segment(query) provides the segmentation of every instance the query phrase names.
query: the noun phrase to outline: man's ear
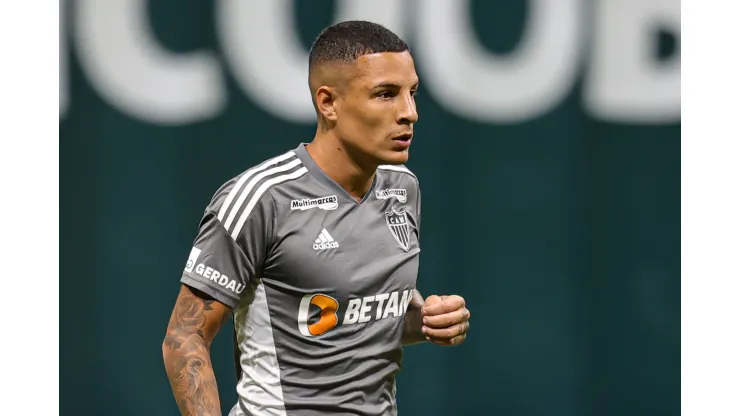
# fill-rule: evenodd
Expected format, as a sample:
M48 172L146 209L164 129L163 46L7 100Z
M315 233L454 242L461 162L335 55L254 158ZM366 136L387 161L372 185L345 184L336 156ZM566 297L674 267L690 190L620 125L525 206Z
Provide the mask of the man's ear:
M322 117L329 121L334 122L337 118L336 107L338 95L335 89L327 86L320 86L316 92L316 98L317 108Z

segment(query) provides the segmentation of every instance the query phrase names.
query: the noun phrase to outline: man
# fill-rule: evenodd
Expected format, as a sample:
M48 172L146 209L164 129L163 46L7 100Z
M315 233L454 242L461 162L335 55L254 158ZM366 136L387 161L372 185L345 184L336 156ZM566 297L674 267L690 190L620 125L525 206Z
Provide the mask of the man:
M212 416L221 413L217 387L208 349L223 321L233 314L238 350L238 401L229 415L396 415L395 376L401 367L402 346L424 341L453 346L465 340L470 314L460 296L431 296L424 300L416 289L419 254L420 196L417 179L405 166L417 116L414 96L419 83L408 46L387 28L368 22L348 21L326 28L314 42L309 55L309 84L319 120L313 142L263 162L231 180L218 190L207 208L181 280L182 284L163 344L164 363L181 413Z

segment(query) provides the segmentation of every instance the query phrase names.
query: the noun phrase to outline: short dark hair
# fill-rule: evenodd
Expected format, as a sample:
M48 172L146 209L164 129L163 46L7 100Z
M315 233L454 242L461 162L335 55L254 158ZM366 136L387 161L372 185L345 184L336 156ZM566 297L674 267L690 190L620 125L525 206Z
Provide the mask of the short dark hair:
M390 30L379 24L366 21L354 21L340 22L324 29L315 40L309 52L309 70L318 64L332 62L353 62L362 55L386 52L402 52L410 50L408 45L398 36Z

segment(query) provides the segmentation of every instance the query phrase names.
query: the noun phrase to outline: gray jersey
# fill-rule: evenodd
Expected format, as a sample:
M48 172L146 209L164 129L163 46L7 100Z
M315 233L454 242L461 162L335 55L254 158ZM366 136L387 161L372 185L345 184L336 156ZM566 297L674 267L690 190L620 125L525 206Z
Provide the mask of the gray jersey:
M416 283L418 267L420 197L417 178L404 166L382 166L378 168L371 189L359 203L319 168L301 143L296 149L258 165L229 181L217 192L207 208L181 281L206 293L234 309L234 319L242 374L237 386L238 400L230 415L396 415L395 376L401 367L403 319Z

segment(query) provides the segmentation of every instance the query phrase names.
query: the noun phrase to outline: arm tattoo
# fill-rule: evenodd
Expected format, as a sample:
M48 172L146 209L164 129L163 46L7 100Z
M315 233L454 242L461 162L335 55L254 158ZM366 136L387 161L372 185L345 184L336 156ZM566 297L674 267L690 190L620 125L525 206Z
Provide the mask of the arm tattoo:
M410 345L424 341L427 339L421 331L422 325L421 309L423 305L424 301L422 296L418 290L414 290L412 296L411 302L410 302L404 317L404 327L402 345Z
M191 290L183 289L171 316L167 333L163 345L163 351L166 369L176 401L182 415L220 415L221 411L216 380L210 358L210 341L215 334L213 329L208 327L206 312L213 310L213 300L203 299L193 294Z

